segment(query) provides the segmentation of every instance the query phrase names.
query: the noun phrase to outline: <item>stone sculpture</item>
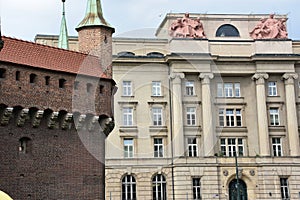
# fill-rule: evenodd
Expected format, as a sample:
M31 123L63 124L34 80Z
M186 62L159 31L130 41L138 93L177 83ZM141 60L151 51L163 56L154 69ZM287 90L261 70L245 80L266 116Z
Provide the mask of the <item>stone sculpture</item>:
M264 18L260 20L260 21L254 28L250 33L250 37L254 39L287 39L288 35L288 33L286 27L286 23L287 19L286 18L280 19L274 19L274 14L270 14L269 18Z
M206 34L205 36L203 25L199 18L195 19L191 19L189 16L189 13L186 13L183 18L177 18L177 20L171 24L170 31L170 36L177 38L206 38Z

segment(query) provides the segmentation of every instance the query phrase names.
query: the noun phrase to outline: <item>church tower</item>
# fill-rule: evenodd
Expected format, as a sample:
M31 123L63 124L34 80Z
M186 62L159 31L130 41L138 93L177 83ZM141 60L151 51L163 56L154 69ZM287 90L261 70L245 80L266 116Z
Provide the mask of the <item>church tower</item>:
M61 48L69 50L67 49L69 49L68 36L67 26L66 22L65 13L65 0L62 0L63 6L62 18L61 23L59 39L58 43L58 47Z
M87 4L86 13L85 17L79 24L76 29L78 31L79 49L80 52L89 54L99 56L101 61L101 66L106 70L111 67L112 57L112 35L115 31L113 27L104 19L100 0L88 0Z

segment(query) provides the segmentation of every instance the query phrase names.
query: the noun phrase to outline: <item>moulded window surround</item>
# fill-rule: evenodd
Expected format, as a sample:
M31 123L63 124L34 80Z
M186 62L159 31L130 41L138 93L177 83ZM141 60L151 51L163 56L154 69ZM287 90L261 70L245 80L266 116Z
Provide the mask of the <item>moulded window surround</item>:
M20 71L16 71L15 76L16 81L20 81Z
M199 178L192 178L193 190L193 200L201 200L201 179Z
M220 151L222 155L230 157L234 157L236 154L236 152L238 156L244 156L244 139L242 138L221 138L220 141Z
M290 200L290 195L288 182L288 178L280 178L280 183L281 195L281 199L284 200Z
M187 107L186 109L187 125L192 126L196 125L196 108L194 107Z
M153 107L152 110L152 117L153 125L156 126L162 126L163 124L163 109L160 107Z
M123 89L123 94L122 92L123 96L131 96L133 95L132 88L132 82L130 81L123 81L122 85Z
M161 87L161 82L159 81L153 81L152 84L152 96L162 96Z
M198 149L197 138L195 137L190 137L192 138L187 138L188 152L188 157L197 157L198 155Z
M135 178L131 175L126 175L122 180L122 200L136 200L136 182Z
M124 158L133 158L134 156L134 139L132 138L124 138L123 142L124 148Z
M160 158L164 157L164 151L163 138L154 138L154 157L156 158Z
M281 138L279 137L276 137L272 138L272 146L273 156L278 157L283 156L282 153L282 147Z
M30 83L36 83L37 79L37 75L32 73L31 75L30 73Z
M279 109L277 108L270 108L269 111L270 122L270 126L279 126L280 124Z
M131 107L123 107L122 112L123 110L123 125L126 126L132 126L133 124L133 108Z
M65 88L66 80L64 79L59 79L59 88L62 88L60 89Z
M220 97L241 97L240 84L241 83L217 83L217 96Z
M241 127L242 125L242 113L241 109L237 108L230 108L224 109L226 108L220 108L219 111L219 126L222 127Z
M240 35L238 30L235 26L228 24L223 24L225 25L221 25L217 30L216 33L216 37L240 37Z
M4 79L6 76L6 69L2 68L0 68L0 79Z

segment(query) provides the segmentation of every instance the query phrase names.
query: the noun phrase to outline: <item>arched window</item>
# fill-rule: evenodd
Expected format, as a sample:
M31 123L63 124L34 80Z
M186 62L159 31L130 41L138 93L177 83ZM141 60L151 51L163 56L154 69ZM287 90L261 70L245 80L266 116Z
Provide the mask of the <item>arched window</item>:
M35 83L37 78L37 75L35 74L30 74L30 83Z
M19 141L19 152L22 153L26 154L27 153L31 152L31 139L27 137L22 137Z
M232 180L229 184L229 199L232 200L236 200L237 198L237 179ZM246 184L243 180L239 179L239 186L240 200L247 200L247 188Z
M153 177L152 183L153 189L153 200L167 200L166 187L166 180L164 176L160 174L157 174L157 175Z
M3 78L5 78L6 73L6 69L1 68L0 71L0 76L1 80Z
M223 24L225 25L220 26L217 31L216 33L216 37L239 37L240 35L238 29L232 25L228 24Z
M126 175L122 180L122 200L136 200L136 183L135 178L131 175Z

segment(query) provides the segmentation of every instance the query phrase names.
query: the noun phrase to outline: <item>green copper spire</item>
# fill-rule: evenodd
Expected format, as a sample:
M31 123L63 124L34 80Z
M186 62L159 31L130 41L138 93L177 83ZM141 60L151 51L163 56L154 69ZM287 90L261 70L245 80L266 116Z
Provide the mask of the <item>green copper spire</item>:
M58 47L61 48L65 49L69 49L68 38L68 34L66 22L65 13L65 0L62 0L63 4L63 10L61 23L59 39L58 43Z
M84 18L79 24L76 29L76 30L80 29L84 27L93 26L103 26L114 29L104 18L103 16L101 4L100 0L88 0L87 5L86 14Z

